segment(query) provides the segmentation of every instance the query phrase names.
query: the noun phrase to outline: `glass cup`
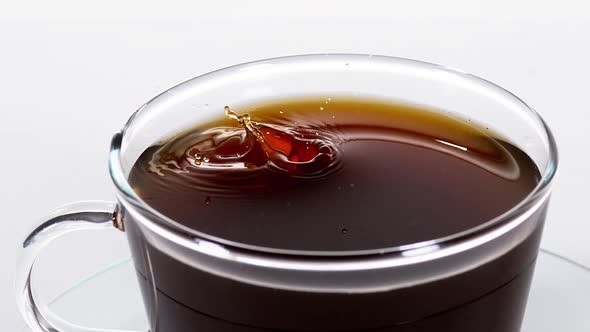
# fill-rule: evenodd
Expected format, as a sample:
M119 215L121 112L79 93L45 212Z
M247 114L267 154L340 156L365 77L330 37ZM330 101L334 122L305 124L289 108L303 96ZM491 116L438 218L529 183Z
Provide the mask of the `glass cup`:
M152 332L179 332L199 330L208 332L303 331L472 331L507 332L519 330L525 306L557 163L556 145L549 129L539 115L517 97L491 82L454 69L412 60L382 56L337 54L282 57L243 64L215 71L184 82L158 95L135 112L121 131L113 136L109 160L110 174L117 190L117 202L84 202L71 204L51 214L23 241L23 255L17 271L16 287L18 308L33 331L102 331L68 323L48 310L46 304L37 302L31 276L37 255L49 242L71 231L112 227L126 232ZM534 190L513 208L477 227L448 236L409 245L362 251L320 252L285 250L242 244L187 228L150 207L130 187L127 177L135 161L146 148L177 133L222 115L224 106L250 104L270 99L311 95L342 95L384 98L434 108L489 128L528 154L543 176Z

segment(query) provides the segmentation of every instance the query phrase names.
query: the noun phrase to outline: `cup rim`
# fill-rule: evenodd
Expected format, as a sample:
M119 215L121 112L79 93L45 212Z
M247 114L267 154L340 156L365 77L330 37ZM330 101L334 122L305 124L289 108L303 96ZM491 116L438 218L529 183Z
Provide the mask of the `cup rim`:
M142 218L142 222L151 223L158 228L171 232L176 236L189 237L193 240L221 245L226 250L244 253L263 254L269 254L275 256L320 258L324 259L335 258L354 258L375 256L383 258L383 254L392 254L396 255L408 251L434 247L438 248L459 245L487 234L513 223L509 228L515 227L525 219L520 216L539 206L538 202L545 200L549 196L558 165L558 152L554 137L549 127L540 115L531 107L516 95L496 84L480 77L452 68L427 62L405 58L381 55L336 53L328 54L314 54L294 55L270 58L247 62L215 70L184 81L166 90L152 98L133 113L120 132L116 133L112 139L109 157L109 169L111 177L118 191L118 197L150 217ZM387 248L350 251L316 251L292 250L252 245L224 239L194 230L180 224L159 212L143 201L134 191L129 184L123 170L121 146L127 130L132 124L137 115L145 111L146 107L159 98L178 87L196 80L204 80L213 75L254 65L276 61L317 59L329 57L353 60L372 58L388 61L401 62L413 65L426 66L468 79L475 80L486 85L490 88L506 93L523 105L523 110L538 121L547 138L548 150L548 165L539 182L533 190L515 206L501 214L475 227L456 233L439 238Z

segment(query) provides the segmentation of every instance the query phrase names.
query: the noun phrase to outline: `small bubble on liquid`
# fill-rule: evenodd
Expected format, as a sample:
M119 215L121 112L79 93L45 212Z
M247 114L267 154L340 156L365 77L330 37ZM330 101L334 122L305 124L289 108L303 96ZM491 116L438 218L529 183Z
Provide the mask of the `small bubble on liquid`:
M205 199L204 203L206 206L210 206L211 202L211 199L208 195Z
M279 112L280 114L284 114L284 113L281 109Z
M202 161L202 155L200 153L196 153L194 156L195 160L194 159L194 163L196 166L200 166Z
M210 158L207 156L205 156L202 158L203 162L207 162L206 163L210 161Z
M335 119L336 117L337 116L332 116L332 119Z
M355 188L355 184L354 183L350 183L349 186L351 189Z
M348 232L349 232L347 228L342 228L341 231L342 234L348 234Z
M320 107L320 110L324 110L324 107Z

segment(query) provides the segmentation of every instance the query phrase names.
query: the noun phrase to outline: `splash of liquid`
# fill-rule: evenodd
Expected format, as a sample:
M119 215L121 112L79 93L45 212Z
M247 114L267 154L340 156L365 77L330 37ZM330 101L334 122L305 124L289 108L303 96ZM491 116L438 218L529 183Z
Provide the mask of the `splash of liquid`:
M243 127L247 134L252 136L263 150L267 160L272 167L279 170L286 171L295 176L311 176L322 174L336 164L337 158L337 152L336 145L327 137L321 135L315 130L311 133L286 127L263 123L252 120L249 114L239 115L232 111L229 106L225 106L225 113L228 118L235 120Z
M226 117L236 121L241 127L218 126L189 135L181 139L170 142L156 151L150 164L150 171L163 176L163 170L179 173L186 173L197 167L204 171L208 169L256 169L262 167L266 167L271 170L284 173L291 177L314 178L322 177L338 169L340 164L339 152L337 148L338 139L329 133L316 129L297 128L259 122L252 119L249 114L239 115L226 106L225 111ZM183 156L171 154L170 151L185 151Z

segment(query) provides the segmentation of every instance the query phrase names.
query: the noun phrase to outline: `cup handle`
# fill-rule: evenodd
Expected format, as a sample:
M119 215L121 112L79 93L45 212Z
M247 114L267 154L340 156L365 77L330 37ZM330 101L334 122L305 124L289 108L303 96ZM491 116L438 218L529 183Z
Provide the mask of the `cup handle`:
M51 312L46 303L38 303L35 298L33 285L31 284L33 268L38 255L49 243L67 233L80 230L103 229L115 226L121 229L117 208L115 203L100 201L88 201L69 204L57 210L46 218L27 236L22 245L21 254L17 268L15 282L17 307L33 332L112 332L117 330L107 330L78 326L68 322Z

